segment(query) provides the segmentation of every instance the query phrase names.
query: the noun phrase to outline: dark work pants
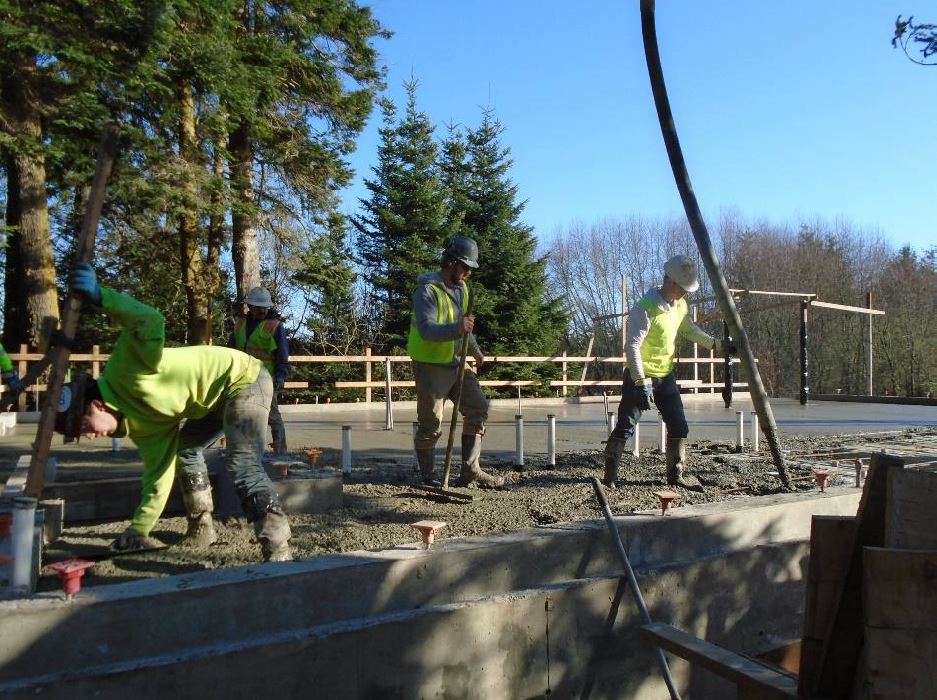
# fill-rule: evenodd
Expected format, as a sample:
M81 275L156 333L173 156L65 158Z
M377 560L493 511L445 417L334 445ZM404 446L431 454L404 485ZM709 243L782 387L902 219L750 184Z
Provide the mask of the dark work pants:
M682 402L674 371L663 378L652 378L654 400L658 411L660 412L667 427L668 438L686 438L688 434L688 427ZM635 426L641 418L642 412L637 405L637 396L644 391L635 385L631 377L630 372L626 370L622 387L622 396L619 404L616 426L609 437L627 439L633 436Z

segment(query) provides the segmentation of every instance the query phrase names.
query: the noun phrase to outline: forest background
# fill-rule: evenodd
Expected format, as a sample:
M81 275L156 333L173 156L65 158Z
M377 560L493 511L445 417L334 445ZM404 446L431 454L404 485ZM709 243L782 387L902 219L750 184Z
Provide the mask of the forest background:
M418 272L437 268L443 241L453 234L469 235L479 243L481 268L472 276L479 342L487 355L581 355L593 339L592 355L621 355L622 292L631 303L661 279L661 263L673 254L697 251L685 221L642 217L574 224L543 241L524 221L523 184L512 181L509 131L492 109L481 108L475 126L437 124L420 108L418 75L407 85L405 105L382 97L385 73L374 42L392 37L365 6L346 0L186 0L83 2L0 0L0 209L3 213L3 344L12 352L22 343L41 348L44 319L58 317L75 236L86 203L100 130L111 119L121 124L121 157L110 181L94 256L101 281L164 311L170 344L225 343L246 292L260 284L270 289L288 327L292 354L404 354L412 289ZM727 214L709 223L725 276L731 287L818 295L822 301L863 307L870 292L874 307L887 312L873 321L873 392L913 396L932 394L937 383L937 249L894 248L878 235L842 221L804 220L794 227ZM866 393L868 317L818 308L811 312L808 340L812 392ZM794 304L743 317L769 396L796 396L800 388L799 308ZM339 194L353 176L347 158L373 109L383 117L376 165L365 181L367 193L350 216L341 213ZM360 366L302 365L290 377L311 381L314 388L295 397L346 400L354 395L334 389L335 380L360 377ZM119 330L100 315L84 314L77 348L110 347ZM498 364L491 377L554 379L556 367ZM589 378L618 378L621 370L609 364ZM705 329L721 336L722 323L714 320ZM712 295L706 280L696 299Z

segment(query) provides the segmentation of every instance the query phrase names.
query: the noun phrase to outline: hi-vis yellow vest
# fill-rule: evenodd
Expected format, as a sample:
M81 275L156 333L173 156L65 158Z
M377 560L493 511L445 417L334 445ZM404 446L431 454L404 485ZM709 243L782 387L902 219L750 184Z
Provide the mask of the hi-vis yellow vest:
M408 339L407 348L409 356L416 361L434 364L449 364L456 356L456 341L432 341L424 339L418 331L416 319L412 317ZM440 285L432 282L427 284L435 294L437 305L437 324L449 324L457 321L455 304L452 298ZM462 304L462 315L467 314L468 296L463 285Z
M280 321L279 319L268 319L257 325L248 339L246 335L246 317L239 317L236 323L235 330L235 340L237 348L254 357L260 359L267 370L272 375L274 371L275 352L277 348L275 333Z
M641 347L641 358L645 377L665 377L673 370L677 333L688 313L688 307L685 299L678 299L669 311L663 311L650 297L642 297L637 303L647 311L651 319L650 328Z

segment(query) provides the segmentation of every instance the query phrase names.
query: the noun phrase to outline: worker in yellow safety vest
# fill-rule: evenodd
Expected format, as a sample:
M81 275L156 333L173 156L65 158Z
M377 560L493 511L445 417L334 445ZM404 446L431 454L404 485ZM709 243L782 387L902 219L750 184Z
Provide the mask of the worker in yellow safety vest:
M273 441L273 451L277 454L284 454L288 451L285 428L278 404L278 394L283 389L289 370L289 345L284 325L280 316L275 310L270 292L262 287L256 287L250 290L245 300L247 314L238 318L228 344L229 346L243 351L261 361L274 380L274 393L270 408L269 420Z
M616 424L606 443L604 485L615 488L621 458L627 439L631 438L643 412L656 407L665 422L667 430L666 453L666 475L668 484L698 490L702 488L697 478L685 475L686 445L689 430L674 370L677 338L682 336L708 349L715 347L717 341L690 320L685 297L700 287L696 264L686 255L677 255L667 260L663 268L664 278L661 286L649 289L628 312L625 348L627 366L624 376ZM733 348L723 341L723 351L735 352Z
M180 545L205 548L217 540L212 519L213 499L203 450L223 433L226 439L225 465L232 478L248 520L253 526L265 561L291 560L289 523L277 492L262 465L263 444L274 382L259 360L230 348L207 345L165 348L165 319L160 312L128 295L100 285L93 267L80 262L70 274L70 291L102 310L123 328L103 372L96 381L87 373L78 375L63 390L54 428L68 439L129 436L135 442L143 462L142 495L129 526L110 546L117 551L146 550L163 546L151 533L168 500L178 472L189 527Z
M446 399L454 400L460 389L457 384L463 335L468 334L468 353L474 357L478 369L485 360L473 333L475 317L467 314L469 304L466 280L478 266L478 247L473 239L463 236L455 236L448 240L442 254L440 270L421 274L417 279L407 349L411 359L416 388L418 425L413 441L423 484L441 486L435 464L435 446L442 433L443 406ZM488 415L488 401L483 392L475 372L465 370L461 388L460 411L463 417L462 438L462 464L457 484L461 486L501 487L504 479L487 474L480 467L481 443Z

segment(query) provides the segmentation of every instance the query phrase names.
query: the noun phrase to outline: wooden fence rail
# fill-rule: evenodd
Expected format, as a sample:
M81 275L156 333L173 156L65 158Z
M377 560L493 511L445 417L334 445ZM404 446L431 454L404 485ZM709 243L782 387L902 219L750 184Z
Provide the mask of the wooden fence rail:
M564 354L551 356L488 356L485 361L498 363L559 364L562 369L562 379L549 381L493 379L480 381L482 386L495 388L544 386L558 389L561 396L567 396L570 387L618 387L622 380L586 380L584 371L580 379L570 379L571 365L582 367L594 364L624 364L624 357L576 356ZM374 355L368 347L363 355L290 355L290 365L315 364L359 364L363 366L363 379L355 381L336 381L334 387L341 389L364 389L366 403L372 402L373 389L386 389L386 380L373 378L373 365L379 364L390 370L392 378L394 365L408 364L412 361L407 355ZM678 358L677 363L693 365L693 378L677 382L694 393L701 391L717 392L724 384L716 379L716 366L724 365L724 359L717 357L710 351L708 357L695 357ZM109 357L96 344L89 353L71 353L70 366L90 364L92 377L97 378ZM21 344L19 352L10 354L10 358L16 365L20 376L26 376L30 363L42 360L42 353L30 352L27 346ZM43 383L38 383L26 388L18 400L18 410L25 410L28 394L33 394L38 406L38 395L48 387ZM286 381L284 389L311 389L316 383L305 381ZM391 380L390 388L412 388L415 383L411 380ZM709 365L708 381L699 375L705 373L705 365ZM734 387L747 387L745 383L734 382ZM3 386L0 393L7 392L7 387Z

